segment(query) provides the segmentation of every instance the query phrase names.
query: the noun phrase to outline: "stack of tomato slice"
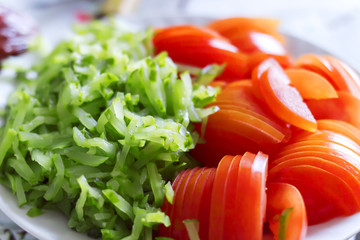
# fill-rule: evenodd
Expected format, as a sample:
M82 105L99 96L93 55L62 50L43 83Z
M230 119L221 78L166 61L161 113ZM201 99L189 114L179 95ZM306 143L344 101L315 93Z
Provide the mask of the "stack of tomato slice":
M267 172L268 156L260 152L256 155L247 151L243 156L239 155L235 156L227 155L221 159L217 168L197 168L190 170L186 170L179 174L175 180L173 186L175 192L174 201L172 205L166 202L163 207L164 212L168 214L173 221L172 225L168 228L162 227L159 232L160 236L170 236L176 239L188 239L187 233L182 221L188 219L198 219L200 223L199 228L199 233L200 239L261 239L263 232L263 223L265 219L266 209L265 183Z
M197 145L190 155L208 167L184 171L176 179L174 183L175 196L173 204L165 203L163 210L170 216L172 223L171 228L162 228L160 233L165 236L171 236L177 239L187 239L188 235L182 221L186 219L198 219L200 223L199 234L201 239L261 239L265 220L276 239L304 239L306 232L307 224L318 224L338 216L348 216L360 210L360 79L353 70L334 57L306 54L293 61L284 47L284 37L277 32L278 21L267 19L232 18L213 22L206 27L201 27L186 25L161 29L155 34L154 43L157 52L167 51L176 63L200 67L215 63L226 64L224 71L211 85L222 89L215 101L208 106L218 106L220 110L208 117L203 126L196 125L197 130L205 142ZM265 199L265 180L267 184L267 205ZM267 177L267 154L269 158L269 172ZM256 156L249 152L259 152Z

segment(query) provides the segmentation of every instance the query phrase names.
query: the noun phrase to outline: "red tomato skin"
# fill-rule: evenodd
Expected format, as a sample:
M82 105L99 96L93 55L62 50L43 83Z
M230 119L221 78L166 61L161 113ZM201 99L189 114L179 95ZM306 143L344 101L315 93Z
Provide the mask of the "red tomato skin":
M225 213L224 215L225 205L225 197L226 191L224 186L225 186L228 170L231 165L234 156L227 155L222 158L218 166L215 177L213 187L211 198L210 210L209 225L209 240L223 239L225 219Z
M274 218L277 214L278 217L284 209L292 208L288 222L288 226L285 239L290 240L301 240L305 239L307 231L307 219L305 205L300 192L292 185L284 183L269 183L267 186L267 197L268 201L267 206L267 220L270 224L270 228L274 234L275 239L279 239L277 235L279 229L278 226L278 220L274 222Z
M236 212L242 212L241 217L237 218L238 226L234 239L251 239L258 240L262 239L263 224L265 220L266 208L266 204L265 183L267 175L267 165L268 159L267 155L260 152L256 155L248 152L246 152L241 159L238 176L236 200L238 204L236 208ZM248 196L245 199L244 196Z

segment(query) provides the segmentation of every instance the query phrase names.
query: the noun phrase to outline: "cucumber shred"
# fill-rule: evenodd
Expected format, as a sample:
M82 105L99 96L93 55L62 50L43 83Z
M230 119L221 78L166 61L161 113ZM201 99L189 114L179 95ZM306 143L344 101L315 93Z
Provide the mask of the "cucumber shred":
M153 57L152 30L136 31L118 22L110 21L97 21L75 27L75 36L70 40L61 42L50 54L40 59L28 70L19 70L16 77L17 85L16 90L9 98L6 110L6 123L1 127L0 158L0 179L3 184L11 189L17 198L19 206L30 205L29 216L35 217L50 209L58 209L69 217L68 226L95 238L110 239L153 239L152 232L159 224L170 225L170 219L160 209L165 196L171 203L174 193L169 183L180 170L195 165L184 154L194 147L198 138L190 122L199 122L217 110L216 108L203 109L205 105L215 100L217 92L214 88L198 84L192 84L190 75L186 72L179 76L177 68L165 52ZM27 78L29 72L37 77Z

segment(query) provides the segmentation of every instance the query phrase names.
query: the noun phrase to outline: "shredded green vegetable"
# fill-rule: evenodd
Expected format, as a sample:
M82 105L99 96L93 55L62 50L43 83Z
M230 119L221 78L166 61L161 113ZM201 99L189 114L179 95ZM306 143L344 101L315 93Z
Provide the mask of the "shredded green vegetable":
M170 219L160 209L165 196L171 203L174 194L169 182L182 169L197 165L184 154L194 147L198 138L197 134L191 131L191 122L200 122L218 109L202 109L207 104L214 101L217 90L200 84L208 82L220 68L203 70L199 83L193 84L189 73L183 72L179 77L177 67L165 53L152 57L151 31L133 31L114 21L102 22L96 21L86 25L82 25L75 28L76 33L72 40L61 42L49 55L38 60L36 64L27 70L19 71L16 78L18 84L16 90L9 98L6 113L6 124L1 128L0 157L0 179L2 183L12 189L18 200L19 206L30 205L29 216L37 216L47 209L58 209L69 217L68 226L95 238L110 239L153 239L152 232L159 224L170 225Z
M288 227L289 219L293 210L293 208L286 208L288 209L284 209L279 217L279 227L278 236L279 240L284 240L286 239L286 235Z
M188 234L189 239L192 240L200 240L199 233L199 221L196 219L187 219L183 221L183 225L184 224Z

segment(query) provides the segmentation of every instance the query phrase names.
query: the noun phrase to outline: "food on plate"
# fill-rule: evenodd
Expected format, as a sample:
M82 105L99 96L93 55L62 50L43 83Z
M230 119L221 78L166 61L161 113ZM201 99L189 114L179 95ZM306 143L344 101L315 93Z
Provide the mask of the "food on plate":
M15 193L19 206L30 205L29 215L36 216L49 208L61 210L69 219L69 227L93 237L105 239L252 239L262 239L266 231L278 240L304 239L309 225L319 224L340 216L348 216L360 211L360 124L358 118L360 107L360 81L355 71L334 57L311 54L303 55L294 61L284 46L286 39L277 31L278 21L270 19L230 18L212 22L205 26L184 25L138 31L131 31L114 22L94 22L76 27L76 36L71 40L60 43L50 55L40 60L30 69L20 70L17 75L18 85L15 92L9 98L0 146L1 182Z
M179 77L176 65L165 54L151 55L151 31L132 32L114 22L106 23L94 22L89 25L77 26L77 33L72 40L62 42L47 57L40 59L30 69L19 72L17 77L18 85L15 91L9 98L6 123L2 128L2 137L0 145L1 180L4 185L12 189L16 196L20 207L27 204L32 207L28 214L33 216L39 214L46 209L57 209L64 213L69 219L68 225L77 231L84 232L95 238L109 239L130 238L128 239L152 238L152 229L161 224L170 225L170 220L161 210L164 196L170 199L172 191L170 181L175 173L192 166L195 162L188 159L183 153L194 147L198 135L191 128L190 123L199 121L214 111L215 107L202 108L213 100L217 92L214 88L191 83L191 76L187 73L182 73Z
M302 196L298 189L291 185L286 183L269 183L267 186L267 210L266 217L269 224L269 227L273 233L275 239L288 239L290 240L305 239L307 230L307 219L304 201Z
M163 210L174 219L173 226L170 226L168 230L161 228L159 232L160 236L168 236L177 239L195 239L193 235L188 235L182 222L188 219L198 219L200 224L199 227L199 233L200 239L236 239L240 238L253 239L261 239L263 232L263 224L265 220L266 202L265 185L267 170L268 156L260 152L256 155L247 151L243 156L239 155L235 156L227 155L222 158L217 168L195 168L191 170L186 170L178 175L173 184L175 193L172 205L165 203ZM203 205L199 208L194 204L199 202L198 197ZM204 190L198 194L193 190L198 188ZM198 180L203 176L208 180L202 181ZM214 173L210 175L205 173L210 171Z

